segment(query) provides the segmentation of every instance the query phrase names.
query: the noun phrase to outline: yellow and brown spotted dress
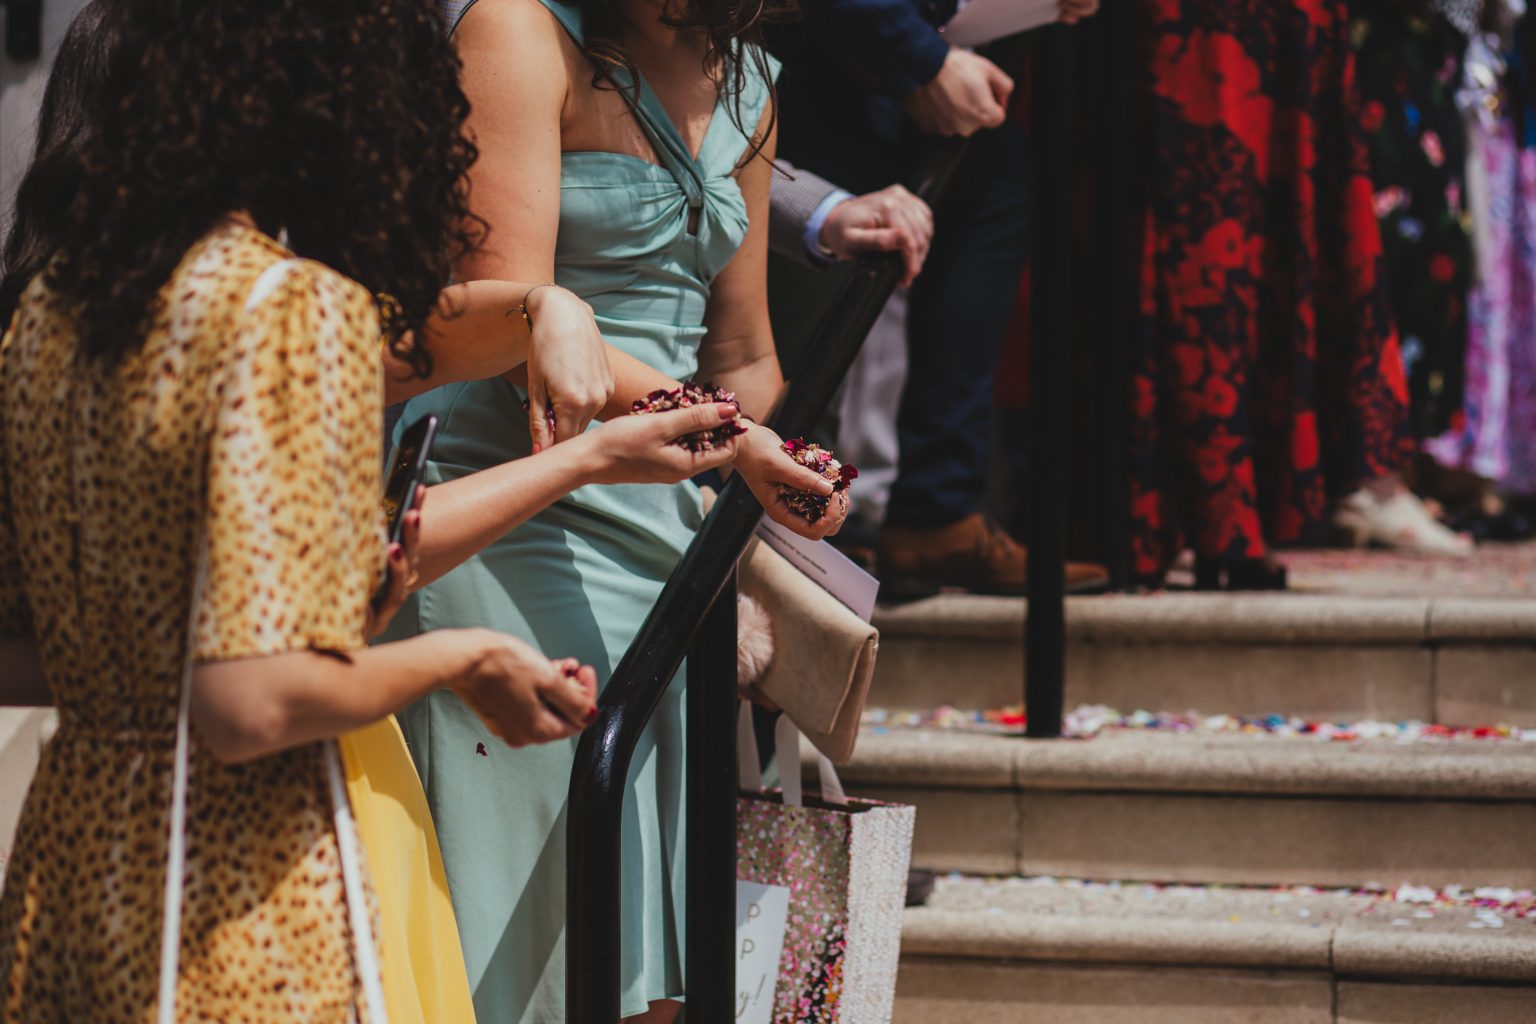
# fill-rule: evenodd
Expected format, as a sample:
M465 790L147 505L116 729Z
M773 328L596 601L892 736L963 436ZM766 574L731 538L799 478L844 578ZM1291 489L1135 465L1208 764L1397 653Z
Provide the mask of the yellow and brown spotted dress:
M68 309L40 280L32 283L0 348L0 636L34 636L61 719L26 801L0 900L0 1020L7 1024L142 1024L154 1021L177 701L192 596L196 540L205 530L210 547L208 589L196 622L196 659L220 660L311 648L345 650L363 646L367 600L382 561L378 513L381 399L377 317L365 289L318 264L299 262L251 313L244 306L261 271L291 254L259 232L230 224L192 247L162 293L166 300L140 349L111 367L90 362L77 348ZM193 729L187 823L187 866L178 1020L227 1024L349 1021L363 1016L321 749L316 743L238 766L221 766L206 753Z

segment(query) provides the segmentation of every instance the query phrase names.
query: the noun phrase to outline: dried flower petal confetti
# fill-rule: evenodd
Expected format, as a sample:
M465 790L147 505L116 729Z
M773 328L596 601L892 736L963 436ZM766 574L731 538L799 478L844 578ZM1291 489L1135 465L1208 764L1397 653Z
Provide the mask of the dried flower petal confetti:
M1128 880L1090 880L1051 876L985 876L950 873L940 881L951 897L940 905L953 905L953 894L968 889L1031 893L1042 897L1032 905L1047 908L1052 897L1058 898L1059 913L1080 913L1082 896L1103 895L1149 899L1165 895L1192 902L1251 897L1266 898L1268 913L1273 916L1289 915L1292 906L1296 918L1336 922L1366 914L1378 914L1394 927L1413 927L1417 921L1431 920L1448 912L1472 913L1466 927L1495 929L1525 922L1527 927L1536 927L1536 895L1529 889L1483 887L1474 889L1456 885L1439 888L1402 883L1396 886L1373 884L1350 888L1322 888L1301 884L1272 886L1143 882ZM1346 906L1303 905L1317 897L1350 900Z
M1536 730L1505 724L1474 726L1449 726L1413 720L1337 722L1315 721L1275 714L1264 716L1206 715L1195 712L1173 713L1141 710L1125 713L1103 705L1082 705L1065 714L1063 734L1073 738L1089 738L1109 730L1151 730L1184 734L1234 734L1263 735L1326 742L1346 742L1360 740L1392 740L1400 743L1466 740L1536 742ZM878 708L865 709L864 724L881 733L896 728L930 728L999 733L1021 733L1027 720L1020 704L998 709L965 710L944 705L925 711L895 711Z
M725 403L740 406L734 393L717 387L711 382L699 383L691 380L683 382L680 388L656 390L632 404L631 415L662 412L706 404ZM686 434L676 439L672 443L693 452L711 451L728 443L730 439L745 433L747 428L742 424L738 416L713 429Z
M848 490L858 475L858 469L850 464L844 464L835 459L832 452L801 438L785 440L780 448L800 465L812 470L833 482L833 494ZM813 494L786 486L781 486L781 493L786 504L792 511L814 524L825 515L830 498Z

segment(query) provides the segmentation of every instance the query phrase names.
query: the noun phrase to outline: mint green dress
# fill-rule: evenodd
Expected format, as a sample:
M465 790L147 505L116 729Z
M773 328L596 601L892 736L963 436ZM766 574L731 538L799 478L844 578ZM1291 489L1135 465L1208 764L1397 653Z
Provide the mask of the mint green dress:
M513 751L494 738L453 694L440 691L399 715L435 818L480 1024L560 1024L564 1021L565 807L575 741ZM564 152L555 279L590 303L607 341L678 380L694 376L711 282L737 252L748 226L744 200L732 175L748 144L731 117L735 96L723 96L695 160L650 88L641 82L637 116L662 164L608 152ZM590 486L575 491L418 594L396 619L390 634L397 637L442 627L486 626L524 637L552 657L574 656L594 666L603 684L617 665L703 518L697 488L682 484ZM641 1013L650 1001L684 995L684 677L677 674L636 750L624 812L622 939L623 1014ZM401 422L432 412L442 420L429 481L444 481L530 454L523 390L499 380L445 386L411 401ZM740 97L740 124L755 128L772 86L753 76ZM579 7L559 0L542 0L572 35L581 39Z

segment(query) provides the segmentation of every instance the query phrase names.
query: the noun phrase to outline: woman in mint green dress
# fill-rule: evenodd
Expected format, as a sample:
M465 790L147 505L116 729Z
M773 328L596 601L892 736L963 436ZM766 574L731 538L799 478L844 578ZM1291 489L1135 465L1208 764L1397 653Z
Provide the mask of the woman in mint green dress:
M764 417L782 385L766 309L767 210L773 146L772 65L752 43L753 25L718 26L686 0L669 11L701 26L684 30L663 22L660 0L591 0L589 12L572 0L471 0L448 9L473 109L470 126L480 150L470 201L490 229L483 249L457 268L458 278L557 282L590 303L607 342L632 358L607 361L597 347L531 348L526 378L449 385L412 400L403 420L434 411L443 421L432 470L435 483L492 466L580 433L593 415L621 413L635 397L685 378L711 379L737 393L747 416ZM564 1020L565 810L574 743L511 751L493 742L471 710L444 691L400 715L435 816L480 1024L561 1024ZM702 519L699 494L691 485L628 484L582 487L420 592L396 620L398 631L490 625L595 666L606 683ZM625 804L621 968L624 1015L651 1024L673 1020L684 997L684 684L678 674L636 750ZM835 531L846 508L811 527L778 499L779 482L825 491L822 482L778 452L779 438L755 423L740 440L735 464L772 518L811 538ZM555 412L552 432L543 417L546 402Z

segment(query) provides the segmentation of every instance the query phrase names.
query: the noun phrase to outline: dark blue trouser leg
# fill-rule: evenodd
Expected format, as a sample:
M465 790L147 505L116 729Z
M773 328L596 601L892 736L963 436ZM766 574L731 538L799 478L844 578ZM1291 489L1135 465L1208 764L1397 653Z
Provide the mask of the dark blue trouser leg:
M953 523L977 511L985 494L993 434L993 378L1003 338L1029 251L1029 166L1025 134L1013 123L977 136L950 204L939 212L934 244L924 270L911 291L908 321L909 372L898 419L899 469L885 522L896 526L935 527Z

